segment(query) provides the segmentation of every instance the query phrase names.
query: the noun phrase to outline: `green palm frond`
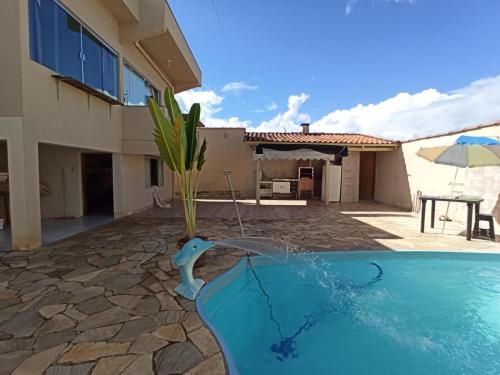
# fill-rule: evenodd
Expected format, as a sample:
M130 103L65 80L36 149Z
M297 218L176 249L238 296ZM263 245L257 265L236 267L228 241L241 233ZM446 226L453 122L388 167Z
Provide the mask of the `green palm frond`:
M200 104L196 103L192 105L192 106L187 118L185 129L187 142L186 155L185 164L186 170L191 170L194 164L197 145L197 125L199 121L200 115Z
M200 172L206 160L207 141L205 137L200 148L200 150L198 154L197 163L197 170Z
M200 116L200 107L198 103L192 105L186 120L184 120L178 104L171 89L167 88L164 94L166 110L168 114L168 119L155 100L151 98L148 99L148 105L154 123L153 138L158 148L161 157L167 165L176 175L183 203L187 235L191 238L196 234L196 196L198 176L206 159L207 142L205 138L197 155L196 151L198 146L198 138L197 127ZM193 175L193 169L196 160L196 173Z

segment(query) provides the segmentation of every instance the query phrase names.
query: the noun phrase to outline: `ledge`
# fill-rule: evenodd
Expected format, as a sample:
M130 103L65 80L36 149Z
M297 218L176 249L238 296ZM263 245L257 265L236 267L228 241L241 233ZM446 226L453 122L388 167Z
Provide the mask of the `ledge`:
M73 78L59 75L53 75L52 77L57 81L65 82L66 83L85 92L106 102L112 105L119 105L123 106L124 104L116 99L97 90Z

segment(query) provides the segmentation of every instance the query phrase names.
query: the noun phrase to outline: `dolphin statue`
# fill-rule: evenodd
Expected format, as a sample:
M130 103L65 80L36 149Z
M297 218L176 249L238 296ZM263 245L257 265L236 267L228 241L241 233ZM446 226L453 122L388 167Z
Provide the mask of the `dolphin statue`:
M203 253L211 248L215 245L214 241L206 241L199 238L193 238L186 243L175 255L173 259L173 265L180 269L181 283L174 289L177 293L190 300L195 300L198 293L201 288L205 283L202 279L194 279L193 274L193 268L196 261Z

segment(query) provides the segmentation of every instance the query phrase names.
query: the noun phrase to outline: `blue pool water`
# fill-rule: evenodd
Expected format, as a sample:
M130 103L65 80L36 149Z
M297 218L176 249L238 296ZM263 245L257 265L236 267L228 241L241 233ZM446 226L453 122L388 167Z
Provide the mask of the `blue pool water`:
M500 256L487 254L359 252L355 253L321 253L316 255L312 266L292 260L287 263L278 263L263 257L253 257L252 262L261 287L245 259L232 269L203 288L197 300L197 308L221 343L231 374L371 374L439 374L500 375Z

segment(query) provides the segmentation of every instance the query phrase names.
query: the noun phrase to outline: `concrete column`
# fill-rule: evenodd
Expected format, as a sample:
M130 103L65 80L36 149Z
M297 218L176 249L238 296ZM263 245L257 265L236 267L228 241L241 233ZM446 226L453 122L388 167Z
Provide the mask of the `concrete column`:
M112 155L113 183L113 203L114 217L117 218L127 215L124 199L124 194L123 190L125 182L123 176L124 162L122 154L114 153Z
M256 205L260 205L260 184L261 180L260 171L261 171L260 160L257 160L256 163Z
M325 160L324 163L324 168L326 168L325 173L325 180L326 178L325 185L325 205L327 206L329 205L330 197L330 170L329 166L330 162L329 160Z
M9 139L7 144L8 150L9 183L11 218L12 250L31 250L40 247L42 243L40 203L39 178L38 151L38 143L35 141L29 141L20 136Z
M359 201L359 183L360 161L360 152L349 152L349 156L343 158L342 165L341 200L342 203L350 203Z

